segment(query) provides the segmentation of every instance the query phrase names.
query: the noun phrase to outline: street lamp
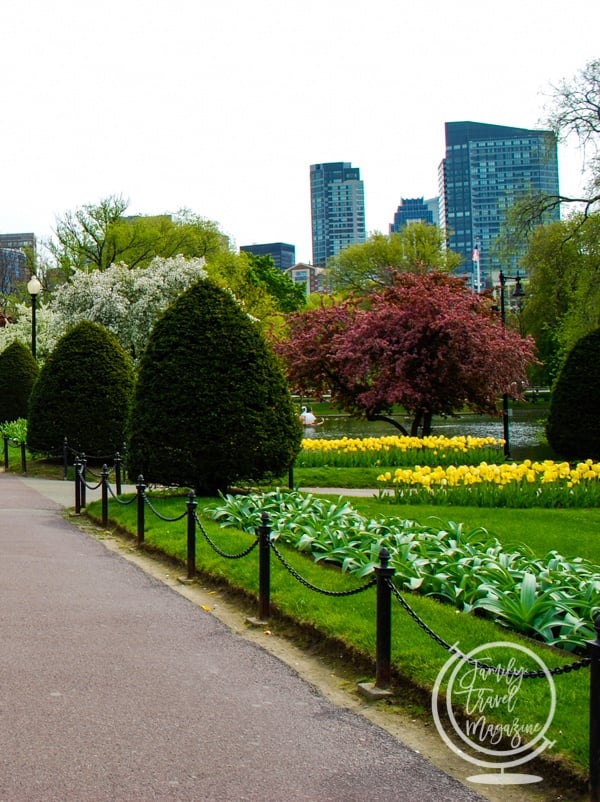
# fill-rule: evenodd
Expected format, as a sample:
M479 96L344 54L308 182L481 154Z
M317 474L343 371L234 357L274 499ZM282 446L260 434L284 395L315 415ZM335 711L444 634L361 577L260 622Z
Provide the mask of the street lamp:
M33 357L36 358L36 317L37 297L40 293L42 289L42 284L35 274L34 274L27 284L27 289L31 297L32 311L32 322L31 345L31 349Z
M500 313L503 326L506 327L505 289L507 281L515 280L515 288L512 297L520 306L525 295L521 282L521 279L518 270L516 276L507 276L501 271L499 272L500 292ZM506 391L503 395L503 428L504 450L504 456L506 460L511 459L509 421L510 414L509 405L509 395Z

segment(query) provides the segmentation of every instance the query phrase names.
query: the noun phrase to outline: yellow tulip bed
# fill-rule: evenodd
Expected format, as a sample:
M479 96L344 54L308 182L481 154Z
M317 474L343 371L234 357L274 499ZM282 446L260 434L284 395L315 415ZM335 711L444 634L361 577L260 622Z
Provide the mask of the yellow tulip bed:
M380 496L390 497L399 502L454 504L459 505L523 507L537 506L550 507L600 507L600 464L589 460L572 465L567 462L525 460L521 463L511 463L491 464L485 461L477 465L457 465L441 466L417 465L412 468L398 468L394 472L386 471L377 477L381 485Z
M490 437L457 436L451 437L438 436L418 437L391 435L393 436L354 438L345 437L338 439L303 439L302 450L296 461L297 467L396 467L422 465L450 465L458 459L467 464L476 464L484 460L497 459L502 453L503 441Z

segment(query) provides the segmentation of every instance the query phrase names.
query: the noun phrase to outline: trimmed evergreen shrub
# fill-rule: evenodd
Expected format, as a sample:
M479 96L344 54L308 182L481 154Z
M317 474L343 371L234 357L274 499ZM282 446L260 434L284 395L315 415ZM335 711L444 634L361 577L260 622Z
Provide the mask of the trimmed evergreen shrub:
M133 391L134 375L131 360L114 335L98 324L83 320L61 338L41 369L39 377L31 393L28 423L28 445L32 450L50 454L61 450L66 435L70 448L94 457L107 457L121 450L126 437L126 424Z
M600 458L600 328L579 340L568 355L555 383L553 390L546 431L549 444L558 456L566 460Z
M141 360L132 413L128 459L129 477L135 481L140 473L147 482L193 487L198 494L213 495L239 481L253 481L286 472L300 449L302 432L282 369L256 324L247 316L229 293L206 280L201 280L183 293L157 322Z
M38 365L29 348L19 341L13 341L0 355L0 422L14 421L23 418L27 418L29 398L39 372Z

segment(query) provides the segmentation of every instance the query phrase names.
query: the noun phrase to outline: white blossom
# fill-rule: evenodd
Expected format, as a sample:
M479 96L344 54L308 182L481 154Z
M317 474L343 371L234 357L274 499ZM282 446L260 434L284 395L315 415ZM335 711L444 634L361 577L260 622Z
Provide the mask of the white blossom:
M42 361L54 348L62 333L57 315L49 307L37 306L36 311L36 350L38 359ZM12 342L19 341L29 347L32 341L32 319L31 306L20 303L15 306L14 315L16 322L7 324L0 328L0 352L4 351Z
M68 282L58 288L49 303L38 310L38 353L41 358L52 349L58 340L69 328L82 320L97 322L112 332L134 358L138 358L143 351L151 331L157 319L176 298L197 280L207 277L202 258L185 259L182 255L172 258L156 258L146 267L132 269L123 264L113 265L105 271L77 271ZM19 323L4 328L10 329L12 338L30 342L31 334L31 311L24 307L19 309ZM6 346L0 332L0 351Z

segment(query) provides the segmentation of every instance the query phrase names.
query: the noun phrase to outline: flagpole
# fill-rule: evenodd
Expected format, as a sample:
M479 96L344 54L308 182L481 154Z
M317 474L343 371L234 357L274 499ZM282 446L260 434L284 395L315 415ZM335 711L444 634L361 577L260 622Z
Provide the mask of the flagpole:
M472 261L476 263L476 269L477 283L476 292L479 294L481 291L481 281L480 258L479 244L476 240L472 255Z

